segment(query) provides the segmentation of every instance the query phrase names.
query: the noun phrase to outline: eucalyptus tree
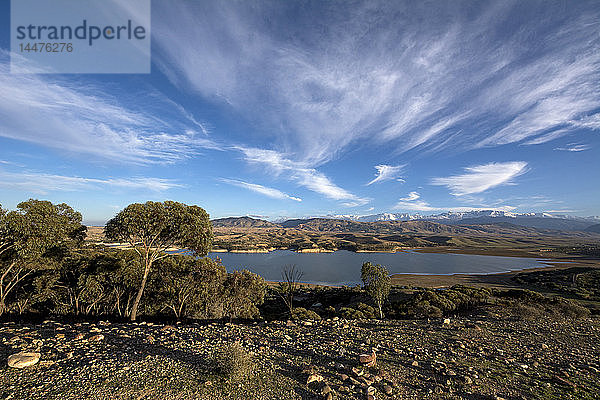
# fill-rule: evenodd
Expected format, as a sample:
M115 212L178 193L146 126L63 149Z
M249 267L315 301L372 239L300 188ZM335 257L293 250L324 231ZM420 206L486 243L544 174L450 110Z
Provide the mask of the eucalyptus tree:
M66 204L53 204L48 201L30 200L18 204L17 210L9 212L0 209L0 316L7 310L7 297L17 289L22 282L36 270L53 263L41 261L45 258L57 257L64 253L66 248L81 243L85 237L86 227L81 224L82 216Z
M361 277L366 291L371 297L377 306L379 311L380 318L383 318L382 306L389 294L391 287L391 279L387 268L378 264L374 265L369 262L365 262L362 266L361 271Z
M203 208L171 201L159 202L149 202L143 204L139 203L131 204L106 223L105 230L106 237L111 240L127 242L136 251L140 258L143 270L141 283L131 309L130 318L134 322L137 317L137 312L151 268L156 261L169 255L164 251L174 246L185 249L198 256L205 256L210 249L212 241L212 229L208 215Z

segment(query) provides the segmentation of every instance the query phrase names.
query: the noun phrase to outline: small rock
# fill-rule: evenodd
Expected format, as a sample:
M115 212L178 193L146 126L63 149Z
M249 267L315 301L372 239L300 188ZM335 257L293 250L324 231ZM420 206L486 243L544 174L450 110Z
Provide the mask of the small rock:
M89 338L88 339L89 343L90 342L102 341L104 339L104 335L102 334L96 334L98 335L94 335Z
M443 324L445 325L449 325L450 324L450 320L451 319L447 318L443 320Z
M20 368L19 369L35 365L39 362L41 355L40 353L26 352L19 352L8 357L8 366L15 368Z
M411 365L414 367L418 367L419 365L418 361L414 360L416 361L413 361Z
M319 382L323 381L323 377L320 375L316 374L312 374L308 376L307 381L307 385L313 382Z
M361 354L359 357L359 361L369 367L375 366L376 364L376 355L374 351L370 354Z

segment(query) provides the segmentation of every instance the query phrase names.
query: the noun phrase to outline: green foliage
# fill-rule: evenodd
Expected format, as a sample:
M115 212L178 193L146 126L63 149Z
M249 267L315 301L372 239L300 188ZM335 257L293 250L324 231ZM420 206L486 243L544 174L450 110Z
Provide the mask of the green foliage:
M225 268L220 262L207 258L198 259L190 256L177 255L160 260L157 265L158 277L154 280L158 286L154 290L157 294L157 303L161 305L163 309L167 308L172 311L177 318L191 317L198 318L217 318L222 316L222 298L224 290L224 285L227 275Z
M341 307L339 311L340 317L344 319L364 319L366 318L363 312L353 308L347 307Z
M48 201L30 200L19 204L16 211L6 212L3 209L0 213L0 316L7 310L7 303L12 300L21 304L30 302L24 299L25 294L22 288L36 271L55 265L56 261L65 256L72 247L81 243L85 235L86 228L81 223L81 215L66 204L53 204Z
M363 312L364 318L370 319L375 318L375 309L372 307L366 304L362 303L359 303L355 306L358 311Z
M477 288L457 285L447 289L443 290L423 289L417 292L407 301L403 303L398 303L394 305L394 312L395 316L406 316L418 318L435 318L463 311L471 310L480 305L488 302L492 294L490 290L486 288Z
M513 278L517 283L535 286L547 290L570 296L592 301L600 301L600 269L591 267L571 267L571 268L525 272L519 274Z
M159 202L134 203L129 205L106 224L105 234L108 239L128 242L139 255L144 266L140 287L132 305L131 320L136 320L137 310L153 263L162 258L167 257L164 251L173 246L177 246L187 249L196 255L203 256L207 254L210 249L213 235L209 217L205 210L197 206L190 206L180 203L171 201Z
M321 317L315 312L311 310L308 310L302 307L295 307L291 315L293 320L321 320Z
M219 372L232 381L238 381L248 376L251 372L253 368L252 355L242 347L239 342L234 342L236 343L226 345L220 349L216 355L216 364Z
M575 319L587 317L591 314L589 310L576 302L559 296L553 297L547 297L537 292L529 290L513 289L509 290L496 290L494 293L501 301L504 313L511 315L517 319L532 320L538 319L543 317Z
M266 291L266 285L263 278L258 275L246 270L242 271L235 271L227 275L223 289L224 315L230 318L254 318L261 314L256 306L263 304Z
M380 318L383 318L383 314L382 307L383 303L388 297L391 287L391 278L388 271L384 266L374 265L369 262L365 262L362 266L361 271L361 279L362 279L365 291L369 294L379 309L379 314Z

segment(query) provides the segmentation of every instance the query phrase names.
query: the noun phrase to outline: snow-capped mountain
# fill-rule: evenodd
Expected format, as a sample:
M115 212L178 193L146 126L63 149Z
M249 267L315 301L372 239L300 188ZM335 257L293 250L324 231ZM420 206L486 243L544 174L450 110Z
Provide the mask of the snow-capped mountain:
M369 215L327 215L320 218L349 220L361 222L396 221L429 220L447 224L478 224L501 223L510 223L516 225L546 229L575 230L583 230L592 225L600 222L600 217L596 216L590 217L581 217L543 212L539 212L519 213L495 210L475 210L463 212L450 212L428 215L401 213L384 213Z

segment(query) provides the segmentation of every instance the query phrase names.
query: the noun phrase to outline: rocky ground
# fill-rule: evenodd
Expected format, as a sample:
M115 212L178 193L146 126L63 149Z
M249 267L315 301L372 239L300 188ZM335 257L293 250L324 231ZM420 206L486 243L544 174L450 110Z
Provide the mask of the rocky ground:
M97 323L65 324L50 320L40 324L0 323L0 398L11 399L355 399L407 399L435 398L470 399L596 399L600 392L600 321L596 319L569 321L546 320L515 321L481 317L467 319L424 321L331 320L301 323L283 322L240 324L223 323L180 325ZM238 340L253 355L254 371L241 381L229 381L215 370L212 356L224 345ZM21 351L40 353L38 364L20 369L7 366L8 357ZM360 354L370 354L374 349L376 356L376 366L361 365Z

